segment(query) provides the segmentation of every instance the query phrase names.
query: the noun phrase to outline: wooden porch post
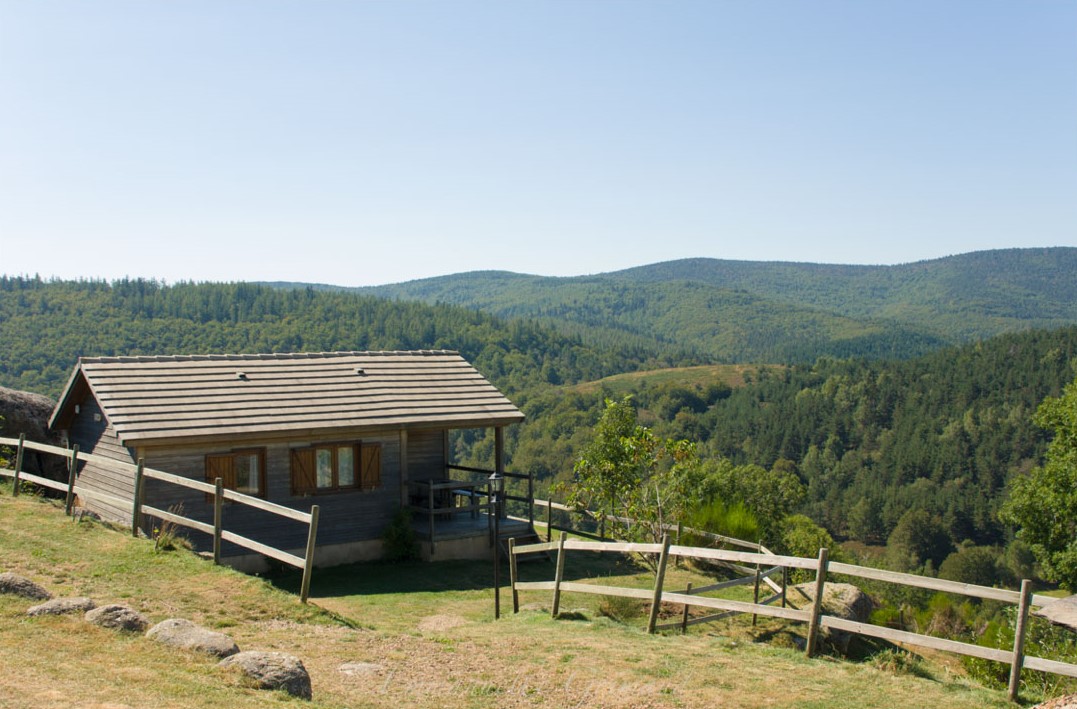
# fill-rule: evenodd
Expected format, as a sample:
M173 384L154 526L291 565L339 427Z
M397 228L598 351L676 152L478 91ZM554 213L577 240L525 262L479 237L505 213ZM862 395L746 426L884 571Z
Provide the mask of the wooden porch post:
M503 481L504 477L504 426L497 426L495 429L495 474L497 478ZM495 513L499 518L504 516L505 506L501 494L498 494L498 504Z
M451 462L449 434L449 429L442 430L442 447L443 469L443 476L447 479L451 478L449 471L449 466Z

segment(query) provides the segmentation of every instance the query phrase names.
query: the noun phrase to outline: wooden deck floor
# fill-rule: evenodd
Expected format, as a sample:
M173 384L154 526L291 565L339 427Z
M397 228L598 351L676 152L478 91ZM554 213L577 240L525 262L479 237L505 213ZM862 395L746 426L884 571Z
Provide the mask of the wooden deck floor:
M434 534L436 540L459 539L487 535L490 529L487 515L479 514L474 518L467 514L457 514L447 519L439 519L435 521ZM502 518L499 524L502 538L516 535L522 535L530 532L530 527L526 521ZM418 538L422 540L430 540L430 528L428 519L423 516L417 515L411 522Z

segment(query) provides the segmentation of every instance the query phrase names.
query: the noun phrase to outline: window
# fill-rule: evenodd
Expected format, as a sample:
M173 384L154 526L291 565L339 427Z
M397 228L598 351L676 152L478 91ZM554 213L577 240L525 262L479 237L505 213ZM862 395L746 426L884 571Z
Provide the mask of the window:
M356 489L370 490L380 487L381 447L377 444L332 443L315 445L309 448L291 450L291 475L293 495Z
M205 459L206 481L212 484L218 477L222 479L222 483L225 488L253 496L266 497L265 449L244 449L225 454L207 455Z

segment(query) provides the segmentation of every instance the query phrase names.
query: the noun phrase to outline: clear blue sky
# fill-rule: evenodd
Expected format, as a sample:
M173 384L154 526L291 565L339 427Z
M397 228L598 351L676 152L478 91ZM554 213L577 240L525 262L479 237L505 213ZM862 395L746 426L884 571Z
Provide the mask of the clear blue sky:
M763 0L428 1L295 0L113 1L0 0L0 273L69 277L154 277L166 280L284 280L365 286L482 268L572 276L685 257L854 263L901 263L990 248L1077 245L1077 3L1067 1Z

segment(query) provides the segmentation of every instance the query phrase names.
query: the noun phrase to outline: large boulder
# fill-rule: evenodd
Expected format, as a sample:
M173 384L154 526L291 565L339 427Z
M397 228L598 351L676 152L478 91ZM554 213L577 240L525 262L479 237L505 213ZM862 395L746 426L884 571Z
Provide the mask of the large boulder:
M25 434L27 439L35 442L59 446L64 445L59 435L49 430L48 423L55 405L52 399L39 394L0 387L0 436L18 439L20 434ZM66 462L62 457L33 451L26 451L23 463L23 471L56 480L66 480Z
M1036 705L1032 709L1077 709L1077 694L1072 694L1064 696L1057 697Z
M87 612L85 616L86 620L99 626L114 629L141 633L145 631L149 624L148 619L140 613L126 606L115 604L110 604Z
M29 579L13 573L8 572L0 573L0 593L17 595L26 598L37 600L46 600L52 598L52 594L41 586Z
M1077 630L1077 595L1072 595L1052 602L1033 612L1033 614L1042 617L1055 624Z
M93 600L87 597L68 597L64 598L56 598L34 606L28 609L27 616L60 615L74 613L84 613L95 608L96 604Z
M185 619L173 618L161 622L153 626L147 633L147 637L172 646L206 653L223 658L239 653L239 648L229 635L207 629Z
M226 658L219 663L221 667L238 667L246 675L255 682L256 686L263 689L283 690L294 696L309 700L312 696L310 677L299 658L284 653L260 651L244 651Z
M844 583L826 583L823 590L822 607L823 614L861 623L867 623L875 606L871 598L855 585ZM795 606L802 608L810 607L814 603L815 593L815 581L794 586L787 595L788 600ZM842 653L846 653L852 636L846 632L826 629L825 634L828 640Z

